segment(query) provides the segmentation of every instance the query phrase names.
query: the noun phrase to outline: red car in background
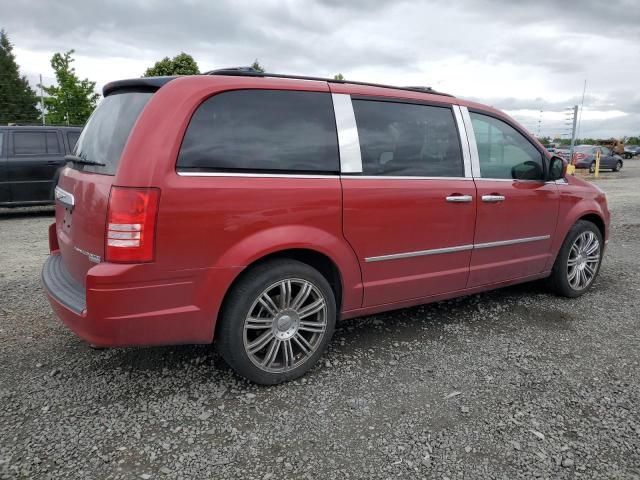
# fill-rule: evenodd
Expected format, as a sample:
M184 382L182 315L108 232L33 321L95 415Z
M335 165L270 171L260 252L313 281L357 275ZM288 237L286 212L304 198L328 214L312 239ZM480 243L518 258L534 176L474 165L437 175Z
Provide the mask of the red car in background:
M336 321L436 301L547 277L556 292L573 298L589 290L599 270L609 229L609 215L604 192L581 179L564 175L566 161L552 155L511 118L492 108L420 87L405 88L232 69L197 76L145 78L113 82L104 87L104 99L86 125L56 188L56 222L49 227L50 254L43 268L43 282L54 310L68 327L93 346L156 345L215 342L233 370L257 383L272 384L299 377L316 363L331 338Z

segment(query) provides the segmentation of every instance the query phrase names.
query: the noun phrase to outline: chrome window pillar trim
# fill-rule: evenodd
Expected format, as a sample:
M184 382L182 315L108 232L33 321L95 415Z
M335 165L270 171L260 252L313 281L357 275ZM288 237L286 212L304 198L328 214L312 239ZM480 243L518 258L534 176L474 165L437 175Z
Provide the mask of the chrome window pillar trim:
M363 260L368 263L382 261L416 257L423 256L451 253L472 250L499 247L546 240L551 238L550 234L541 236L529 237L516 239L464 245L409 252L368 257Z
M333 93L332 95L337 131L340 160L340 168L342 173L362 173L362 162L359 138L355 116L352 103L351 96L347 94L337 94Z
M178 176L191 177L233 177L256 178L305 178L314 179L335 178L339 178L339 175L333 174L299 174L277 173L269 173L231 172L203 172L185 171L177 170L176 172Z
M461 107L458 105L452 105L454 115L458 130L463 155L464 173L465 178L473 178L472 172L470 148L469 144L468 135L461 111Z
M469 147L470 157L472 176L475 178L481 178L479 156L475 135L469 112L467 106L459 106L462 118L464 124Z

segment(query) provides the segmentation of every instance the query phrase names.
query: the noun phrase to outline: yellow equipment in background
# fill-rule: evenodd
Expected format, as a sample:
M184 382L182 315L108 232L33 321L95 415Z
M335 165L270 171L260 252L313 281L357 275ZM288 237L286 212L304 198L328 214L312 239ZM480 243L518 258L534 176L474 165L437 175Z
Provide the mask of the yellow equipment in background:
M594 172L596 179L599 175L600 159L601 153L600 149L598 149L596 150L595 159L595 168Z

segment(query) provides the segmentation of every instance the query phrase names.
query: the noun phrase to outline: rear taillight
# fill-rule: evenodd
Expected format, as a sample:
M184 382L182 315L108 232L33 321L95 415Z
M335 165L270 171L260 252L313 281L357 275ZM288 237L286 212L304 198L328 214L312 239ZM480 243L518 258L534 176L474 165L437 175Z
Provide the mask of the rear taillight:
M586 155L582 153L575 153L573 157L572 165L573 164L575 165L577 161L584 159Z
M125 263L153 261L155 252L155 233L156 221L159 203L160 190L156 188L134 188L112 186L110 194L107 219L107 227L105 235L105 259L109 262L121 262Z

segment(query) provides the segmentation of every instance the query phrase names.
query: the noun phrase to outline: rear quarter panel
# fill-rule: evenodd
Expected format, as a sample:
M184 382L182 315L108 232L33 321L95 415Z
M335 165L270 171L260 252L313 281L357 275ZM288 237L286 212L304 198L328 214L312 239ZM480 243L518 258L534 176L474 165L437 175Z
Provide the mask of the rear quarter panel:
M319 178L206 176L190 177L177 175L176 161L184 134L194 112L204 100L222 91L242 89L279 89L329 92L326 82L298 81L282 79L210 76L180 78L170 82L155 93L140 115L123 152L114 185L138 187L159 187L161 192L157 226L155 273L207 269L204 286L216 284L216 291L221 290L221 281L228 286L234 279L220 275L220 271L234 271L233 278L246 266L265 255L289 248L308 248L324 254L333 260L340 272L344 289L342 301L343 310L358 308L362 302L362 283L358 261L342 235L342 194L339 176ZM221 299L211 295L208 313L214 324ZM199 299L207 296L207 291L198 293Z

